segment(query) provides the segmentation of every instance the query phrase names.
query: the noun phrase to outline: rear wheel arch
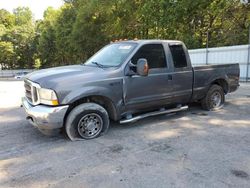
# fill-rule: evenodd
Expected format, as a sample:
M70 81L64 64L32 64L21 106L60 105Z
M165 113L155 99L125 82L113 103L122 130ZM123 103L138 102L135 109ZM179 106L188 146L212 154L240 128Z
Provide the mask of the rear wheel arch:
M225 80L227 79L222 78L214 80L211 84L211 86L214 85L218 85L222 87L225 94L227 94L229 91L229 85L227 81Z
M204 110L217 110L224 106L225 98L225 94L222 87L221 86L217 84L213 84L209 89L206 95L201 101L201 105Z

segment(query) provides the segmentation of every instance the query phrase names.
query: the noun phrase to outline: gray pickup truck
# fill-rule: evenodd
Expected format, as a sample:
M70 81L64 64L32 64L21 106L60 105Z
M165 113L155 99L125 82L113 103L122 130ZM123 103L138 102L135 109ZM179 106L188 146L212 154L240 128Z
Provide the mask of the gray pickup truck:
M202 107L206 110L214 110L219 108L224 104L225 94L235 91L239 85L239 64L212 65L192 67L187 49L181 41L163 40L133 40L131 41L121 41L109 44L103 48L83 64L46 69L34 72L27 75L24 81L25 92L25 96L22 101L29 121L43 133L49 133L55 130L65 130L67 135L71 140L95 138L105 133L109 129L110 120L119 121L123 123L133 122L145 117L162 114L186 110L190 102L200 102Z

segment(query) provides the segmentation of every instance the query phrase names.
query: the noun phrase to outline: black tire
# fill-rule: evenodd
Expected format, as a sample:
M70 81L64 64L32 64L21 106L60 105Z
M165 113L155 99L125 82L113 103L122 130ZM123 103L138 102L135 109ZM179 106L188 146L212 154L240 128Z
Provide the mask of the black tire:
M66 120L65 127L65 131L70 140L74 141L77 140L88 139L92 139L97 137L107 132L110 123L109 122L109 117L107 111L101 106L95 103L85 103L75 107L69 114Z
M222 107L223 107L225 100L225 95L222 87L218 85L212 85L209 89L206 95L201 101L201 105L203 109L210 111L218 110L219 109Z

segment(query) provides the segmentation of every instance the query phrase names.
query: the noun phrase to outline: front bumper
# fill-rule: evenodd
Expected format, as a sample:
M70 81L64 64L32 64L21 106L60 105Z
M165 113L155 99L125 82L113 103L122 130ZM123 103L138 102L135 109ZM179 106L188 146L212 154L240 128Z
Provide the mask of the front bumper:
M69 106L67 106L69 105L52 107L44 105L38 105L34 106L29 103L25 97L22 99L23 108L24 106L27 116L27 118L31 124L41 130L49 130L58 129L63 127L63 121L67 110Z

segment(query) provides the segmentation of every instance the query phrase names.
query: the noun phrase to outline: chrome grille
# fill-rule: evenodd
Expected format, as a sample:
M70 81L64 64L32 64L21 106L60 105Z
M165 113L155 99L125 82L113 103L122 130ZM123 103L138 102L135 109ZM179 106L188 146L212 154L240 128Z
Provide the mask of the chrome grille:
M41 87L39 85L28 80L24 80L25 95L27 99L29 102L30 103L34 105L38 104L39 102L37 91L37 88Z

